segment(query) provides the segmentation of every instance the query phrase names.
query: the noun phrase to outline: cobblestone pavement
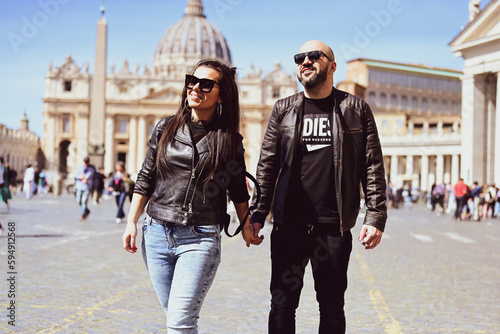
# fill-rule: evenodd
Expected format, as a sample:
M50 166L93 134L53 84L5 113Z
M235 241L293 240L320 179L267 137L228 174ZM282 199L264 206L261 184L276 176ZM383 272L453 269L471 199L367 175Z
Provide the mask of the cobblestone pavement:
M16 229L15 254L15 305L16 327L9 325L9 295L8 240L5 230L0 239L0 266L3 272L0 288L1 317L0 333L165 333L165 317L154 293L140 254L129 254L121 248L121 236L125 225L114 223L115 201L108 200L97 206L89 206L92 211L86 223L78 222L79 210L70 195L37 197L29 201L18 195L12 200L10 213L0 202L0 222L6 227L13 221ZM500 333L500 304L499 263L500 219L487 219L481 222L456 222L446 215L438 217L420 205L409 210L390 210L386 233L381 244L374 250L366 251L355 240L349 271L349 287L346 297L347 333ZM247 249L240 237L223 239L223 260L201 313L200 333L266 333L269 304L268 288L270 273L269 246L269 225L264 230L266 238L261 246ZM309 268L297 317L297 333L317 333L318 315ZM357 234L361 228L359 222L353 232Z

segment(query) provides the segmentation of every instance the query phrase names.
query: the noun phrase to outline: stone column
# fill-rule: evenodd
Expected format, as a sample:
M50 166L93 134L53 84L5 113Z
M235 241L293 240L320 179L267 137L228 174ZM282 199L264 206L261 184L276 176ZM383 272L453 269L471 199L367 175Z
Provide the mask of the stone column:
M426 155L422 155L421 164L421 184L420 186L422 191L427 191L428 189L428 182L429 162L429 157Z
M59 171L59 159L56 140L56 133L57 133L55 121L55 113L51 112L47 112L46 115L48 115L46 132L44 132L46 146L45 147L45 153L49 162L48 170L49 169L55 170ZM18 171L21 169L17 169Z
M484 133L485 129L484 86L484 80L475 76L464 76L462 79L462 139L462 153L461 166L462 176L467 184L471 184L474 180L484 184L485 158L485 137Z
M494 160L494 180L496 185L500 187L500 72L497 72L496 99L495 123L495 129L496 129L494 137L494 149L495 153Z
M443 183L444 169L444 156L442 155L437 155L436 158L436 176L435 181L436 179L436 185L442 184Z
M136 171L139 171L142 166L146 153L147 137L146 120L144 116L139 116L138 123L138 135L137 146L138 144L137 151L137 156Z
M88 156L88 130L89 124L88 115L85 113L79 113L77 120L77 134L76 153L76 158L75 156L76 163L76 167L83 163L83 159ZM69 161L69 156L68 159Z
M453 156L452 154L451 169L451 184L454 185L458 182L460 177L459 172L459 156L458 154L454 154Z
M398 156L396 155L392 155L391 158L390 177L390 179L394 186L398 186L395 183L398 173Z
M114 116L106 116L105 125L105 152L104 163L105 175L107 175L114 170L114 131L115 126L114 121Z
M411 155L407 155L406 160L406 175L411 175L415 172L413 171L414 157Z
M136 172L137 160L137 117L131 115L129 127L130 125L129 134L129 148L127 160L127 170L129 174Z

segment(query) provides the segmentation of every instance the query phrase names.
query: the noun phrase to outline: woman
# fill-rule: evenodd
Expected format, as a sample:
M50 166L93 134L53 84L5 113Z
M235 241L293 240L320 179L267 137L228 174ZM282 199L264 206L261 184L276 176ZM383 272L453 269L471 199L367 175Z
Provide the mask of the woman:
M115 164L115 172L113 176L112 180L108 187L109 191L111 191L115 197L116 204L118 209L115 221L117 224L122 223L124 217L125 219L125 214L123 209L124 203L127 197L126 187L124 179L126 174L125 173L125 166L123 162L120 161Z
M10 208L10 204L9 206L8 200L12 198L9 188L9 184L10 170L5 164L3 157L0 157L0 200L6 203L7 209L8 211Z
M220 260L220 221L226 214L226 188L235 206L240 222L247 212L249 195L246 188L244 154L241 136L238 132L240 119L238 89L235 80L235 71L218 61L206 60L199 62L192 75L186 75L185 87L182 93L182 103L174 116L164 118L157 125L150 139L148 152L137 178L126 229L123 236L124 249L132 253L136 252L136 223L148 202L147 214L143 227L142 252L152 282L160 302L167 316L167 327L170 333L198 333L197 321L201 306L216 273ZM243 237L247 246L260 244L263 238L254 231L248 219L244 222Z
M28 164L26 169L25 172L23 180L24 182L23 189L26 195L26 197L29 201L33 196L34 188L35 170L31 164Z

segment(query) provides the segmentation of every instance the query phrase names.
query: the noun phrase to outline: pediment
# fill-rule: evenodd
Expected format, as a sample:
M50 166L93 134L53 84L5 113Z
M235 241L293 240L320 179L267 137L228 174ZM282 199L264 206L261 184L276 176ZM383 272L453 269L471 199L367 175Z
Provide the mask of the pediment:
M81 70L75 63L71 56L67 56L65 60L65 63L61 65L62 66L56 68L55 73L56 76L69 77L77 77L81 74Z
M172 87L168 87L168 88L155 92L152 93L142 99L143 100L153 101L172 102L179 102L181 97L181 92L178 90Z
M500 39L500 0L492 0L480 13L473 21L469 22L465 28L450 42L450 47L459 49L463 46L472 45L476 42L479 43L493 40Z

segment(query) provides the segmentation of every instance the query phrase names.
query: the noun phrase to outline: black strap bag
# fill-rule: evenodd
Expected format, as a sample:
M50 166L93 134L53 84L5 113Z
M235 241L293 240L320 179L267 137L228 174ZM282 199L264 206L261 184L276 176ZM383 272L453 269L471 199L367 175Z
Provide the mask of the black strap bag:
M231 219L230 215L226 211L227 208L224 206L223 212L221 212L221 227L224 231L228 237L232 237L236 235L242 231L245 222L253 210L255 210L260 200L261 194L261 190L259 185L255 178L252 175L245 171L245 176L253 182L255 190L256 198L254 205L250 206L249 209L243 219L232 235L229 231L229 227Z

